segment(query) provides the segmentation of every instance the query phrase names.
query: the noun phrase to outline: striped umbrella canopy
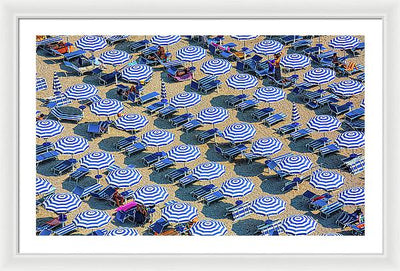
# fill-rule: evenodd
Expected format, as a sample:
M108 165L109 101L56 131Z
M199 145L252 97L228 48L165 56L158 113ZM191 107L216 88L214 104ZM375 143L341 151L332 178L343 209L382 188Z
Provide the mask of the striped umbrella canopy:
M289 174L301 174L305 172L310 169L313 165L312 161L307 156L299 155L292 155L282 160L279 164L280 169L284 172L285 172Z
M353 80L344 80L339 83L332 86L334 93L345 97L350 97L356 94L358 94L364 91L365 89L364 85L361 82Z
M343 191L339 193L338 197L338 201L339 201L346 205L364 205L365 203L365 192L363 187L354 187Z
M253 49L257 54L269 55L274 54L281 52L284 46L280 43L278 41L272 40L265 40L256 44Z
M47 193L53 189L54 189L54 187L47 179L41 178L36 177L36 195L43 194Z
M191 221L196 217L198 216L198 212L196 208L191 205L187 203L178 202L173 204L172 204L162 209L162 213L161 216L171 223L186 223Z
M54 92L59 91L61 91L62 88L61 83L58 76L56 72L54 72L53 77L53 90Z
M161 46L166 46L174 44L180 41L181 39L182 38L178 35L155 35L157 36L153 36L150 40L151 43Z
M154 146L158 147L167 145L173 142L175 137L173 133L163 130L156 129L148 132L142 135L142 142L150 146Z
M254 185L250 179L244 177L241 177L237 178L233 178L229 179L222 184L220 190L224 195L229 197L236 198L243 197L252 192L254 188Z
M225 166L221 164L214 162L208 162L197 165L193 170L193 171L192 175L199 180L210 180L218 178L222 176L225 172Z
M80 160L80 165L89 169L94 169L98 170L103 169L108 167L115 162L114 157L113 155L107 152L97 151L99 152L94 152L87 154L83 157Z
M127 52L118 50L109 50L111 51L107 51L100 54L99 61L100 62L104 64L116 66L124 63L130 60L130 56Z
M211 107L203 109L197 114L197 119L204 124L214 124L222 122L226 120L229 116L229 114L227 110L221 107Z
M132 228L123 227L120 227L113 229L108 232L107 235L108 236L137 236L139 235L138 231Z
M365 100L364 98L360 104L360 107L363 108L365 108Z
M319 132L325 132L332 131L337 129L341 126L341 122L335 117L328 115L318 115L314 117L313 117L308 121L307 126L311 129L315 130Z
M227 233L227 229L225 225L221 222L216 220L202 220L193 224L189 231L189 233L193 236L222 236L226 234Z
M98 93L98 89L93 85L89 84L77 84L67 88L65 92L65 96L70 99L77 100L82 100L90 98L94 96Z
M176 162L184 162L184 163L195 160L200 157L201 153L199 148L197 146L189 145L177 145L179 146L175 146L168 151L167 154L168 157Z
M119 117L114 123L117 128L120 129L127 131L134 131L139 130L143 128L149 123L148 119L144 116L139 114L126 114L126 115Z
M312 175L311 174L310 184L314 186L315 188L322 189L329 191L337 189L343 185L344 183L345 178L341 175L335 172L329 171L324 171L320 170L318 171L314 171Z
M293 69L301 69L306 67L310 65L311 64L311 60L307 56L300 54L289 54L282 57L280 63L283 67Z
M258 198L251 203L250 209L255 213L261 215L268 216L277 215L285 211L286 207L286 201L285 201L280 198L276 196L266 196Z
M232 38L242 41L255 39L256 37L257 39L258 35L231 35Z
M70 193L56 193L52 195L51 195L44 201L43 205L46 210L52 211L58 214L64 214L76 209L80 206L82 202L78 195L77 195Z
M282 149L283 145L283 144L279 139L272 137L264 137L266 138L261 138L257 140L253 143L251 148L251 152L258 155L267 156L272 155L278 152Z
M256 132L254 125L247 123L235 123L226 127L223 132L223 136L225 139L230 141L234 143L238 143L248 141L252 139L255 136Z
M146 206L156 205L157 204L163 202L168 196L168 194L167 190L163 187L156 185L147 185L137 189L134 193L133 197L135 201Z
M232 88L234 89L243 90L252 88L257 86L258 82L257 78L254 76L247 74L237 74L230 76L226 81L227 85Z
M37 77L36 80L36 91L46 90L48 86L47 85L46 79L41 77Z
M88 141L84 138L79 136L67 136L62 138L61 138L55 142L54 146L55 150L63 154L68 154L72 155L76 154L81 153L87 150L89 147Z
M319 85L330 82L331 81L335 79L335 73L333 70L326 68L315 68L309 71L304 74L304 80L310 83L318 84Z
M357 131L346 131L348 132L344 132L337 137L336 142L337 143L339 147L354 149L362 147L365 145L365 138L364 133Z
M300 116L296 105L293 101L292 106L292 114L291 121L294 122L299 120L300 118Z
M193 92L183 92L181 93L180 93L171 98L170 102L170 106L171 105L177 108L185 108L193 106L201 102L201 95L198 94Z
M203 63L200 69L204 74L212 75L217 76L224 74L230 71L230 70L232 66L230 62L226 60L222 59L212 59Z
M100 50L106 47L107 45L107 43L105 39L99 36L85 36L77 40L75 44L77 48L82 49L80 50L91 51L92 53L95 51Z
M139 171L133 168L121 168L116 170L115 170L108 174L105 180L109 183L107 184L120 188L125 188L130 187L137 184L141 181L142 177L142 176Z
M317 226L317 222L311 217L306 215L292 215L282 220L282 227L284 231L288 234L295 235L306 235L315 231Z
M99 101L91 104L90 107L91 112L99 116L106 116L108 117L120 113L124 108L123 104L119 101L114 99L103 99Z
M206 51L204 48L197 46L187 46L182 48L177 51L176 56L179 60L190 62L193 62L198 61L202 59L206 56Z
M161 102L167 103L168 102L167 97L167 93L165 83L161 78Z
M80 213L74 218L73 223L78 227L84 228L87 229L92 229L102 227L108 224L111 220L111 216L108 215L105 211L95 210L87 210Z
M350 49L354 47L360 43L360 40L357 38L353 36L347 35L343 35L345 36L338 36L329 41L329 46L336 49L340 49L345 50Z
M127 81L132 82L138 82L142 81L149 82L153 74L153 68L144 64L137 64L135 65L129 66L122 70L121 75L122 78Z
M63 131L64 127L57 121L53 120L38 120L40 121L36 121L36 136L40 138L44 138L46 139L55 136L59 134Z
M254 94L253 96L257 99L261 101L270 103L279 101L285 98L286 96L285 92L281 89L276 87L270 86L266 86L268 87L262 87L257 89Z

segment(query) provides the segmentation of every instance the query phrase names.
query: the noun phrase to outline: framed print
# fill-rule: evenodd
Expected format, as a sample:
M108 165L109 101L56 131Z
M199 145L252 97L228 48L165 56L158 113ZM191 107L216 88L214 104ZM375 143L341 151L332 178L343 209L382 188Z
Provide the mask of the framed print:
M9 88L16 90L3 99L9 103L3 108L16 113L5 119L5 142L15 142L16 146L7 152L13 159L6 159L8 178L15 180L9 203L15 201L12 225L14 252L4 258L7 263L14 257L23 264L32 263L51 266L56 260L73 259L64 266L83 266L93 262L123 266L133 260L151 270L164 265L176 270L193 261L204 260L198 267L243 268L246 262L258 267L266 261L279 268L283 257L291 257L294 264L305 264L310 260L317 269L323 258L334 269L337 261L364 266L396 268L398 262L386 260L398 249L388 238L396 219L389 214L396 200L392 196L396 185L390 179L397 158L390 156L397 146L394 136L397 132L394 122L396 95L388 90L397 67L388 55L392 50L387 31L396 20L384 12L378 16L346 16L333 9L334 16L321 17L287 12L286 16L263 15L253 8L238 16L240 8L233 4L223 15L199 13L195 16L149 12L126 16L125 12L117 9L106 15L86 16L69 13L57 18L51 15L19 15L17 6L12 13L16 30L14 51L16 71ZM50 257L46 263L39 262L43 256ZM138 10L148 11L139 4Z

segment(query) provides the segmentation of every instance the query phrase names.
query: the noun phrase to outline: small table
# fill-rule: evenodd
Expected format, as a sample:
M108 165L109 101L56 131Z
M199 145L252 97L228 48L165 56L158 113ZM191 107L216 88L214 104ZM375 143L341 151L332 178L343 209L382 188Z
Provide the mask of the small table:
M79 105L79 109L82 111L87 107L85 105L81 105L80 107Z
M102 176L103 175L99 174L95 176L95 178L97 181L98 183L102 177Z

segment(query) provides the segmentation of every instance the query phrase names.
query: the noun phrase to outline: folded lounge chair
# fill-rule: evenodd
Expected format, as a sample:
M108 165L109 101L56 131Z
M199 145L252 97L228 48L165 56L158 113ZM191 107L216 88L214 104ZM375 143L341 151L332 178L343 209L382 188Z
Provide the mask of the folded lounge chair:
M286 117L287 116L283 113L278 113L273 115L269 117L268 117L263 120L263 123L269 127L279 122L284 120Z
M151 154L150 154L142 158L143 162L143 163L145 166L149 166L166 157L168 155L164 152L162 152L164 151L158 152Z

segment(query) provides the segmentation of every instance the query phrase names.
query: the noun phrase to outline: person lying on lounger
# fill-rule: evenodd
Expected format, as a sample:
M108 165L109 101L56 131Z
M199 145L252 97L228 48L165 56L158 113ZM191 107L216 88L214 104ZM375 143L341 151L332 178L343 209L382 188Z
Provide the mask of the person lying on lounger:
M344 64L343 63L339 61L337 54L338 53L334 53L332 57L332 62L335 66L336 67L344 67Z
M124 199L118 191L115 191L112 197L115 202L117 206L120 206L124 204Z
M189 68L185 68L183 69L177 70L176 72L176 76L179 76L180 77L185 75L189 73Z
M42 112L41 114L36 117L36 121L43 120L45 116Z

